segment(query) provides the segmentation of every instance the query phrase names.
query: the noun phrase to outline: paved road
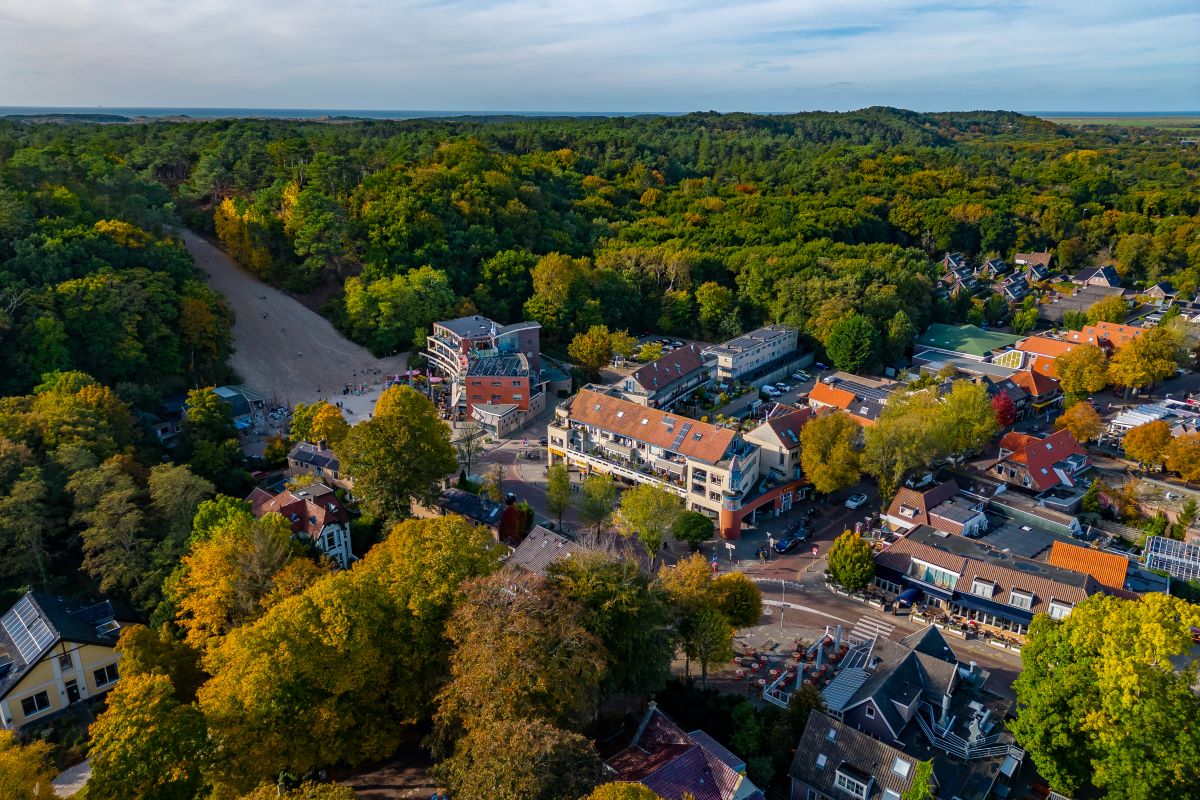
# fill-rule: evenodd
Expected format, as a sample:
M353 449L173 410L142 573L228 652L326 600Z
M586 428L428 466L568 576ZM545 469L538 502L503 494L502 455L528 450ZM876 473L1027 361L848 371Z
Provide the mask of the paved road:
M312 402L320 397L349 405L351 420L366 418L386 374L395 374L405 369L406 358L403 354L382 359L375 358L368 350L346 339L329 322L283 292L266 285L205 238L185 230L181 235L197 266L207 274L209 285L226 297L235 315L233 334L236 351L229 363L248 387L274 397L279 404L290 405L300 402ZM342 396L343 384L371 383L376 391L360 396Z

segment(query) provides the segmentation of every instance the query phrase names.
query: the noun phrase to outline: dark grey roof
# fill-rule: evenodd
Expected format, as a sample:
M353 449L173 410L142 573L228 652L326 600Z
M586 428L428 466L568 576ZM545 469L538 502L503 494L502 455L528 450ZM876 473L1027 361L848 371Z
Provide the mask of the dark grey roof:
M881 798L884 788L901 795L910 789L918 760L907 755L900 750L852 728L817 711L813 711L810 715L789 772L791 777L830 797L849 797L843 791L835 787L835 777L838 770L852 777L859 775L869 776L870 793L867 800Z
M320 448L316 445L306 442L298 442L289 453L289 459L311 466L339 471L340 467L340 462L332 450Z
M556 561L586 551L583 547L572 539L562 534L537 525L530 532L510 556L510 563L540 575L545 575L547 567Z
M105 626L115 620L134 622L137 617L129 610L106 601L82 601L60 597L40 592L29 592L0 618L0 653L7 653L12 664L0 667L0 699L17 685L29 670L36 666L55 645L62 641L113 647L119 635L119 626Z
M927 526L918 526L905 538L976 562L993 565L1043 579L1074 587L1085 588L1090 580L1088 575L1061 568L1049 564L999 552L987 543L952 535L942 535Z
M437 501L437 505L446 511L460 515L480 524L490 526L499 526L503 512L503 506L499 503L479 495L455 488L443 490Z
M489 336L495 324L493 321L480 315L474 315L438 322L437 324L444 327L463 338L479 338Z

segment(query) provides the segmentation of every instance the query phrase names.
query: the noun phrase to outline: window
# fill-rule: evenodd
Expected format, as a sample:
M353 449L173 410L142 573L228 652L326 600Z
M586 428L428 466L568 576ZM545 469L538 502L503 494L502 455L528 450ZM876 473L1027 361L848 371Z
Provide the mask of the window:
M119 678L117 664L111 664L103 668L94 671L94 678L97 687L103 687L115 682Z
M876 716L875 708L868 704L865 708L865 714L868 719L874 719Z
M884 789L882 797L883 800L901 800L901 795L893 790L889 789Z
M1033 602L1033 594L1028 592L1014 589L1010 591L1010 596L1009 603L1011 606L1025 610L1031 610Z
M860 798L865 797L867 787L862 783L850 777L839 771L836 774L834 785L838 788Z
M514 400L523 400L523 394L521 393L513 393L512 398Z
M911 764L902 758L897 756L892 766L892 771L896 774L902 777L907 777L911 768Z
M517 380L513 380L515 381L512 381L512 386L518 388L522 386L522 382Z
M503 384L499 381L492 381L491 386L495 387L499 387Z
M1052 619L1060 620L1068 616L1071 612L1073 606L1057 601L1051 600L1049 608L1049 614Z
M819 768L823 768L827 762L827 758L825 754L818 754L816 761L816 766Z
M48 710L50 706L47 691L41 691L30 697L25 698L21 700L23 713L26 718Z
M836 729L831 727L827 733L826 739L831 742L836 741Z
M66 653L59 656L59 665L61 670L65 671L73 668L73 659L71 653Z
M994 585L992 582L976 578L972 582L971 593L975 595L987 598L992 598L994 591Z

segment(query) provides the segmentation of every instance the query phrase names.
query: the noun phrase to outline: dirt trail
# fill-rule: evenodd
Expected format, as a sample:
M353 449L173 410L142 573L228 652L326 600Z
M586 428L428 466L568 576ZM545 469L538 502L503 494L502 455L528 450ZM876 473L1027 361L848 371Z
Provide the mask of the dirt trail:
M246 386L274 397L279 404L311 403L319 398L343 402L352 421L366 417L380 391L385 376L404 370L407 354L377 359L368 350L346 339L331 323L284 293L263 283L208 240L190 231L182 231L182 238L198 267L208 275L209 285L226 297L235 315L233 334L236 351L229 362ZM342 395L342 388L346 384L368 383L368 391L362 395Z

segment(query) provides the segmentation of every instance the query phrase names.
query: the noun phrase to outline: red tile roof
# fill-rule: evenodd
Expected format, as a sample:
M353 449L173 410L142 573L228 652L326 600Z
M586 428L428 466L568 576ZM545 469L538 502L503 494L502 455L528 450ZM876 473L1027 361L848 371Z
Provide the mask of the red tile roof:
M745 779L720 757L729 752L719 753L705 748L702 742L693 739L657 708L652 707L630 746L605 762L605 766L615 773L617 780L642 783L661 797L676 799L689 794L697 800L733 800Z
M1119 555L1060 541L1054 541L1047 561L1055 566L1089 575L1108 588L1123 589L1129 565L1128 559Z
M1086 456L1086 452L1078 443L1068 429L1062 429L1042 439L1013 431L1001 438L1000 449L1012 451L1009 456L1000 459L1026 465L1035 489L1042 491L1058 485L1063 482L1059 475L1054 469L1055 464L1075 454Z
M914 524L930 524L929 511L946 500L958 494L958 487L956 482L951 479L923 491L901 486L888 509L888 516L909 521ZM916 513L911 518L901 513L901 505L913 509Z
M570 418L580 423L593 426L711 464L722 461L736 434L731 430L659 410L645 407L627 400L583 388L573 400L570 409ZM680 439L683 425L691 424L687 434Z
M333 490L323 484L315 483L303 489L286 490L274 496L257 486L246 499L251 504L254 515L260 517L268 513L278 513L290 521L294 533L303 532L315 540L320 536L326 526L339 523L348 524L351 516L337 499Z
M1042 336L1031 336L1017 343L1016 348L1024 352L1055 358L1078 347L1078 343L1073 343Z

